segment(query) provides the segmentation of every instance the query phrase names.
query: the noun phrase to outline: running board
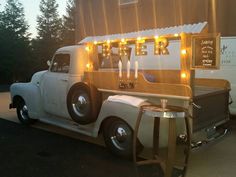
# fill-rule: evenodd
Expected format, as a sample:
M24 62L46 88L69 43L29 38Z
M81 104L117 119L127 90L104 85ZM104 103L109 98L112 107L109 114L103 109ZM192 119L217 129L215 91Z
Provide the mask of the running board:
M94 133L94 124L82 125L79 124L75 122L68 119L56 118L46 117L48 118L43 118L39 119L39 121L44 123L49 124L66 129L72 131L83 134L88 136L95 137L97 136Z
M223 132L218 133L220 132L215 133L217 134L208 139L195 142L191 142L191 151L195 151L200 149L201 148L207 146L205 145L209 145L209 144L214 142L222 138L227 134L228 134L229 130L228 128L225 128L221 131Z

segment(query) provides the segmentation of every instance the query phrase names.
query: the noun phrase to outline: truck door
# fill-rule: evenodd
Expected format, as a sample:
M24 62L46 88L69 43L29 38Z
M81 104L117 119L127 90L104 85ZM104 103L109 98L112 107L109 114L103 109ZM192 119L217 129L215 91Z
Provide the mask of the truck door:
M41 93L43 100L43 102L44 110L49 113L55 115L62 117L68 117L67 107L66 104L66 100L68 89L69 70L70 64L70 55L65 53L59 53L54 56L53 61L49 70L44 76L42 80L41 87Z

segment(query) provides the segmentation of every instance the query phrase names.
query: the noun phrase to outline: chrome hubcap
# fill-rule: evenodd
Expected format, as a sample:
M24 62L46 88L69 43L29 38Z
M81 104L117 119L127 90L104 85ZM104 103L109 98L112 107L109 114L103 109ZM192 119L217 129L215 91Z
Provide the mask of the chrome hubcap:
M26 105L25 105L20 109L20 113L21 117L25 120L28 120L29 118L28 113L28 109Z
M131 140L131 133L130 129L126 126L125 125L123 126L121 125L117 127L114 133L114 136L111 136L112 143L113 143L115 147L121 150L125 150L129 144L130 143L129 140Z
M87 99L88 101L87 95L82 95L78 96L72 104L73 111L79 116L81 116L81 117L85 115L87 111L88 107L88 103Z

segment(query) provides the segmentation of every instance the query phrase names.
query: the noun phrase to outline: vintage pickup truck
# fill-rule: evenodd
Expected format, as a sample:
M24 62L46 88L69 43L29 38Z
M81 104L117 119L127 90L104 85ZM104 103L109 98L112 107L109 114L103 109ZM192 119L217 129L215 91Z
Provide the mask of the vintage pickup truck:
M184 107L189 113L192 147L196 147L220 135L216 132L217 126L221 125L229 120L228 102L229 98L230 85L228 81L220 79L205 79L195 78L194 68L190 68L192 53L191 35L196 35L204 30L206 23L200 23L191 25L114 35L91 37L86 38L77 45L64 47L57 50L51 61L48 70L35 73L29 83L14 83L10 88L12 102L9 108L16 108L18 117L21 122L28 125L38 120L55 125L93 137L97 137L99 133L103 133L105 142L109 149L116 154L126 157L132 155L132 137L140 104L160 104L160 99L168 99L167 104ZM138 137L138 145L151 146L153 118L146 118L142 123ZM168 120L161 119L160 138L160 146L167 146L167 134ZM186 133L184 120L178 118L177 123L178 137L183 138ZM126 95L119 101L111 100L113 95L118 96Z

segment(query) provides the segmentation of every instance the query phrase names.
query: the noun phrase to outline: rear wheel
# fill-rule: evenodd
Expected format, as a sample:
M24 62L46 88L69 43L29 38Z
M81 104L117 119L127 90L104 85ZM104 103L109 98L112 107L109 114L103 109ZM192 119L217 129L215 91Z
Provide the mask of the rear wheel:
M17 115L19 120L22 124L27 125L33 124L36 120L35 119L31 119L29 116L28 112L28 108L27 105L26 105L24 100L20 100L17 105Z
M133 144L132 146L133 140L133 131L131 127L124 121L118 118L109 118L104 124L103 128L103 132L104 140L106 145L113 154L117 155L122 157L131 159L133 154L132 155L133 149ZM137 150L138 152L141 150L142 146L140 142L138 140L137 143Z

